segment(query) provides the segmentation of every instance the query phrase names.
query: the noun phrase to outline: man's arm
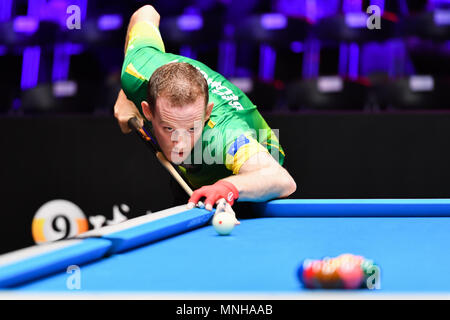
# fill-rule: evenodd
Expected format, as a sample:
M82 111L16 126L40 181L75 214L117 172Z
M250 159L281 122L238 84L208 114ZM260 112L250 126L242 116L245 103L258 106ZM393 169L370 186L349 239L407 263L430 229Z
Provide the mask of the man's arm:
M235 199L239 199L245 201L266 201L271 199L290 196L296 189L296 184L294 180L286 170L267 152L259 152L248 159L241 167L238 174L230 176L219 181L212 185L205 186L195 191L189 200L188 208L193 208L198 201L204 197L206 198L204 202L206 210L212 210L213 206L219 199L224 198L232 205Z
M114 107L114 115L118 121L120 128L123 133L128 133L132 131L128 126L128 120L133 117L136 117L140 123L141 127L143 124L143 118L136 107L133 102L128 99L123 90L120 90L119 94ZM159 26L160 17L157 11L150 5L147 5L142 7L135 12L130 19L128 26L125 43L125 48L124 50L125 54L128 47L129 40L129 35L131 30L136 23L143 21L147 21L153 24L157 27Z
M128 25L128 27L127 31L124 52L126 53L129 41L129 35L131 30L136 23L143 21L147 21L151 23L156 27L159 27L160 17L159 13L157 12L153 6L149 5L145 5L139 9L135 12L133 14Z
M259 152L248 159L242 166L237 175L233 175L223 179L233 184L239 192L239 199L243 201L265 201L276 198L282 198L291 195L296 189L296 183L287 170L282 167L268 152Z

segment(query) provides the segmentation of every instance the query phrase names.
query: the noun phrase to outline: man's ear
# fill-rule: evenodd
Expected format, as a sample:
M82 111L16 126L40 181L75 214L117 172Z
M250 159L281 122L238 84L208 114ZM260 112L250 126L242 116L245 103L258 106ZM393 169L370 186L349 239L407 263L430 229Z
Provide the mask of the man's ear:
M209 102L206 108L205 121L209 119L211 115L214 105L214 103L213 102Z
M153 115L149 105L146 101L142 101L141 104L142 110L144 115L148 121L152 121L153 117Z

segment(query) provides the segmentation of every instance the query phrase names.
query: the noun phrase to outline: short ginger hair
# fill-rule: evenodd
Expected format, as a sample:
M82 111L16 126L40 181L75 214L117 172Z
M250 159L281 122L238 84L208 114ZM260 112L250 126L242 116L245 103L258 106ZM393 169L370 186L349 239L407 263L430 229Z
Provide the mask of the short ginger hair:
M163 96L170 101L170 102L174 107L178 107L195 102L199 96L203 96L205 103L205 111L209 98L208 85L206 80L200 71L195 67L188 63L180 62L173 62L164 65L156 69L149 80L148 89L148 103L153 113L155 110L157 98Z

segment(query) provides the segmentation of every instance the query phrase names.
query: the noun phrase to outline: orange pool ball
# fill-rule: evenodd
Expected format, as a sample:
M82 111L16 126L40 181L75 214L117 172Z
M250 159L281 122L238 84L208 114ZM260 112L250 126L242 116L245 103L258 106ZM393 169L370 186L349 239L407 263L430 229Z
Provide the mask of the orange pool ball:
M340 276L338 272L339 266L339 261L334 260L330 260L323 263L319 279L322 288L333 289L339 288L341 285L341 280Z

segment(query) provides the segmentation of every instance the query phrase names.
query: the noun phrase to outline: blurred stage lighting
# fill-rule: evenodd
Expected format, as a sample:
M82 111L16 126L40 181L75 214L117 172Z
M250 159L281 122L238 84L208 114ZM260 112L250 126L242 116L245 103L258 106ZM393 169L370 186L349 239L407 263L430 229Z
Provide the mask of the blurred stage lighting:
M39 64L40 62L41 48L36 46L34 47L29 47L24 50L23 55L23 59L21 81L21 89L27 89L32 88L36 86L38 82Z
M304 51L304 47L302 42L298 41L292 41L290 47L292 52L296 53L300 53Z
M338 92L342 91L343 89L343 79L337 76L324 76L318 78L317 85L318 91L323 93Z
M287 24L287 19L284 15L277 13L269 13L267 14L263 14L260 21L263 28L269 30L277 30L286 28Z
M352 28L365 28L367 25L367 21L368 17L365 13L361 12L354 12L350 13L347 13L345 16L346 25Z
M60 98L65 97L72 97L76 95L78 91L78 86L76 82L72 81L59 81L54 83L52 88L54 97Z
M9 21L11 17L12 11L12 7L13 1L11 0L1 0L0 3L0 21Z
M121 28L123 24L123 19L121 15L117 14L108 14L110 15L105 15L101 16L98 20L98 28L103 31L116 30Z
M450 25L450 10L446 10L440 9L442 10L436 10L434 13L434 21L436 25L439 25L444 26Z
M237 86L240 89L245 93L248 93L252 91L254 86L251 78L243 77L237 77L235 78L230 78L230 82Z
M186 15L181 15L177 20L177 25L180 30L187 31L193 31L202 29L203 25L203 20L202 16L195 14L184 14Z
M22 33L31 34L35 33L38 30L39 26L39 20L33 17L23 16L19 16L14 19L13 24L13 28L15 32Z
M416 92L426 92L433 91L434 89L434 80L432 76L426 75L414 75L409 78L409 84L411 91Z

